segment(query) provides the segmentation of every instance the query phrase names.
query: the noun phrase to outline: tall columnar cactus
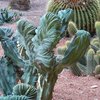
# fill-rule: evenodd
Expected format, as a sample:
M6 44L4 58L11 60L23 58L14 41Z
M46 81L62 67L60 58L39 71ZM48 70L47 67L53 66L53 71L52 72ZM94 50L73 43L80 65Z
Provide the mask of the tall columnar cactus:
M94 71L95 77L99 79L100 79L100 65L97 65Z
M49 0L47 7L47 12L51 12L56 13L60 10L69 8L73 9L74 13L73 11L73 16L71 18L72 21L75 22L78 28L79 29L83 29L88 31L92 34L90 35L94 35L95 29L94 27L95 21L100 20L100 12L99 14L100 8L99 9L100 3L99 5L98 0Z
M96 65L96 61L95 63L94 57L95 53L93 49L89 49L87 53L87 74L93 74L93 70L94 72Z
M97 21L95 24L96 32L98 40L99 46L100 49L100 21Z
M70 21L68 25L68 33L72 36L74 36L78 29L77 28L75 24L76 23L74 23Z

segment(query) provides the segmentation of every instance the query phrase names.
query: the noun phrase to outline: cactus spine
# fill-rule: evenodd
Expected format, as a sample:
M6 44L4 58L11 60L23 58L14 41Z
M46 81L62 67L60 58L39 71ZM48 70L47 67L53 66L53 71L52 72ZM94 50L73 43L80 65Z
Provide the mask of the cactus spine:
M64 9L69 8L73 9L74 13L73 11L73 15L71 19L71 20L77 24L78 29L83 29L89 31L91 34L92 35L94 34L95 30L94 26L95 22L96 21L100 19L100 15L99 10L100 9L99 6L100 5L98 1L99 0L86 0L88 1L84 0L50 0L48 3L47 8L47 12L51 12L56 13L60 10Z

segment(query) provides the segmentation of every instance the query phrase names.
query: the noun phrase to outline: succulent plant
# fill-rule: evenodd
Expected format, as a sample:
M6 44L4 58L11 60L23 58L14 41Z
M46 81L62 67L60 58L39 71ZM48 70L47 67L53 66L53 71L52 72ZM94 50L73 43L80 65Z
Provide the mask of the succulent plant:
M61 10L69 8L73 9L73 14L71 18L70 19L77 25L78 29L83 29L88 31L92 34L90 35L94 35L95 31L95 21L100 20L100 12L99 14L100 7L99 9L100 3L99 5L98 0L49 0L47 7L47 12L48 12L58 13L59 10Z
M96 31L96 33L99 39L99 44L100 42L100 21L96 21L95 25Z
M93 49L89 49L87 53L87 74L93 74L94 68L95 70L96 63L94 57L95 53Z
M17 95L21 96L19 95L25 96L29 99L27 100L36 100L37 95L37 91L35 87L27 84L21 83L19 84L17 84L17 85L13 87L13 95Z
M74 34L77 33L77 29L78 30L75 24L75 22L74 24L71 20L68 25L68 33L72 36L76 35Z
M64 54L66 50L66 45L62 46L59 46L57 49L58 54L63 55L64 55Z
M2 97L1 95L0 100L31 100L29 99L25 96L17 96L13 95L15 96L8 96Z
M24 77L28 75L29 78L28 79L30 79L35 76L33 76L33 72L31 73L32 72L27 73L29 71L34 70L32 69L36 68L38 73L37 94L37 97L35 94L36 92L36 90L34 90L34 87L30 87L29 85L19 84L18 85L14 87L13 92L14 96L7 97L3 97L8 99L5 100L9 100L13 98L15 99L13 100L34 100L32 99L36 96L36 99L39 100L51 100L52 98L52 93L59 74L66 66L74 66L84 55L90 43L90 33L84 30L78 30L68 47L65 52L63 57L57 60L57 57L54 52L54 49L61 38L61 36L66 30L68 25L69 17L71 16L72 10L70 9L66 9L68 10L62 10L56 14L50 13L50 12L45 14L41 19L39 26L35 30L34 27L30 23L24 20L19 21L17 25L19 33L23 36L25 48L28 53L29 58L29 62L27 64L26 60L20 59L21 56L19 54L19 51L17 55L14 54L17 53L16 44L12 49L12 54L10 55L11 51L10 53L11 49L9 47L14 44L6 35L5 44L6 44L4 49L6 55L11 58L11 61L15 62L16 65L19 66L23 65L23 61L25 66L24 68L26 72L27 74ZM0 37L1 41L3 37L4 40L3 34L4 32L1 28L0 33ZM8 52L5 51L8 47ZM15 61L15 58L19 60ZM27 78L27 77L25 78L26 80ZM29 76L31 75L32 77ZM7 44L7 48L6 46ZM14 51L15 49L15 53Z
M2 25L4 22L9 23L14 22L20 19L20 15L19 15L15 12L8 10L10 9L4 8L6 9L0 9L0 24Z
M96 75L100 74L100 65L97 65L95 68L94 72L95 74Z

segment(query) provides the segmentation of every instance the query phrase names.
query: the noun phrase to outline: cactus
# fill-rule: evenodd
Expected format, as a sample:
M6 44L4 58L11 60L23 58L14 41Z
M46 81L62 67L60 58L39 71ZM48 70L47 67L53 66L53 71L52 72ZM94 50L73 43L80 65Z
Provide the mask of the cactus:
M72 0L49 0L47 7L47 12L51 12L56 13L60 10L69 8L73 9L73 15L70 19L77 25L78 29L83 29L88 31L92 34L90 35L94 35L95 31L95 21L100 20L100 12L99 14L100 7L99 9L100 3L99 5L98 0L74 0L76 1Z
M31 100L29 99L25 96L17 96L13 95L15 96L8 96L2 97L1 95L0 100Z
M64 54L66 50L66 46L64 45L65 46L61 46L57 48L57 50L58 54L63 55L64 55Z
M98 79L100 79L100 65L97 65L94 71L95 77Z
M57 14L50 13L46 13L41 19L40 23L36 30L35 29L36 34L34 34L34 29L32 26L31 30L29 27L29 31L24 27L27 26L28 28L27 21L19 21L17 25L18 25L18 30L23 37L26 48L26 52L27 50L32 56L29 55L29 63L25 63L26 61L26 59L24 63L25 67L24 66L25 70L28 66L30 68L29 66L37 68L38 74L37 93L36 99L34 100L51 100L54 87L58 77L59 73L67 66L71 66L77 63L79 59L81 59L84 55L90 43L90 35L87 31L81 30L77 31L77 32L66 50L64 56L61 58L57 60L57 57L54 52L54 49L61 38L61 34L65 31L65 26L67 29L67 24L72 11L71 9L66 9L68 10L63 10L61 11ZM26 100L33 100L36 90L33 89L35 88L30 88L30 86L28 85L20 84L16 86L15 85L13 92L14 96L6 97L3 98L9 100L13 98L15 99L13 100L23 100L24 97L25 99ZM21 65L20 60L23 61L23 59L20 59L20 55L19 54L15 56L16 51L17 49L14 48L12 48L12 52L13 52L15 53L10 54L8 53L11 53L9 48L12 44L13 43L11 41L9 45L9 41L8 42L8 43L6 42L7 47L8 45L8 51L9 52L5 53L8 57L10 57L13 62L17 65ZM2 33L0 36L0 39L2 39ZM22 98L20 98L21 95L25 96ZM1 30L0 32L3 33L5 32ZM26 29L29 32L25 32ZM15 60L15 58L19 60L16 61ZM28 73L31 75L32 75L32 73ZM8 37L6 38L9 40L8 38ZM3 49L6 50L6 48ZM15 49L15 52L14 51L14 49ZM77 69L76 67L75 70ZM18 97L15 96L17 95ZM13 57L14 55L14 59Z
M87 53L87 74L92 74L95 68L96 64L94 58L95 53L93 49L89 49Z
M4 9L0 9L0 20L1 26L4 22L9 23L11 23L19 20L20 19L20 15L17 13L10 10L6 8Z
M36 91L35 87L32 86L27 84L21 83L19 84L17 84L17 85L13 87L13 95L17 95L21 96L19 95L25 96L30 100L36 100L37 89Z
M78 64L75 64L69 67L69 68L72 72L73 74L77 76L81 76L82 75L82 71L81 70L77 65Z
M100 42L100 21L98 21L95 23L96 33L99 39L99 44Z
M97 66L98 65L100 64L100 50L98 50L94 56L94 58L96 62Z
M94 71L95 75L96 75L100 74L100 65L97 65Z
M57 79L58 75L66 65L69 65L77 62L79 56L82 57L84 55L85 51L89 45L89 36L88 32L81 31L83 32L79 34L78 32L71 44L74 44L72 45L67 47L70 48L66 53L66 56L64 58L71 59L69 60L70 62L70 64L68 64L68 62L67 62L63 59L59 62L56 61L56 58L53 50L60 39L60 35L62 34L62 27L64 30L63 26L65 27L64 23L61 22L66 21L68 20L67 15L70 14L71 10L70 9L62 11L61 11L58 15L52 14L53 13L48 13L44 16L42 17L40 25L36 30L36 35L32 38L33 46L33 53L35 53L33 62L37 68L40 73L39 74L38 82L39 82L38 94L37 99L47 100L51 100L52 98L52 93L55 83ZM82 51L84 53L80 53L80 55L75 58L74 61L71 62L72 59L70 57L72 53L75 54L75 52L69 52L71 51L75 51L76 47L77 48L77 50L82 50L78 48L77 47L78 46L80 45L75 42L79 40L79 41L82 40L80 43L85 43L83 42L87 41L87 45L85 45L83 46L84 50L84 52ZM76 45L74 49L70 49L73 48L73 47L75 43ZM86 37L85 41L82 38ZM27 35L23 37L26 39ZM66 16L67 20L64 19L65 17ZM63 60L64 62L64 66L62 66L63 64ZM67 57L67 52L69 54ZM17 24L20 25L20 24L21 23ZM61 13L62 12L62 15ZM63 18L63 21L62 20ZM87 34L84 34L85 33Z
M78 29L77 28L75 24L75 22L74 24L71 20L68 25L68 33L72 36L74 36Z

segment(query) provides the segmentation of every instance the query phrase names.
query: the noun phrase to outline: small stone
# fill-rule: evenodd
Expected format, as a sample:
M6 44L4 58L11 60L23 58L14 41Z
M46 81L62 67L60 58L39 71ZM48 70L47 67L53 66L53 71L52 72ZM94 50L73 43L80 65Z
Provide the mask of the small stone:
M91 85L91 89L94 89L99 87L97 85L93 85L92 87Z

